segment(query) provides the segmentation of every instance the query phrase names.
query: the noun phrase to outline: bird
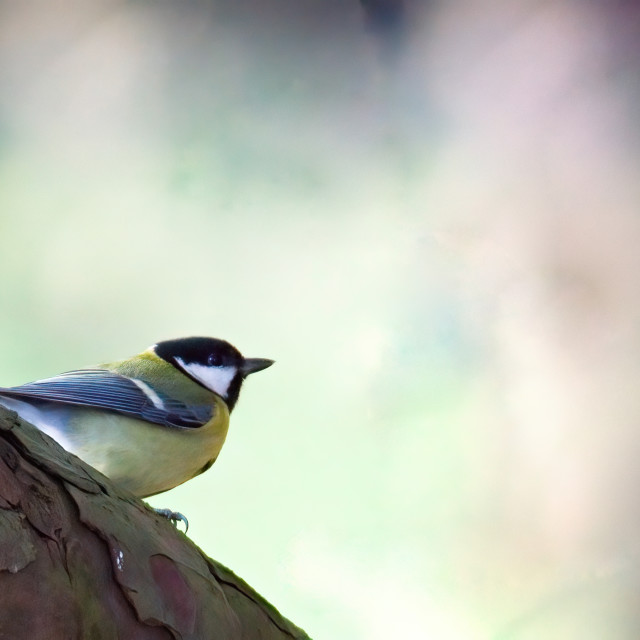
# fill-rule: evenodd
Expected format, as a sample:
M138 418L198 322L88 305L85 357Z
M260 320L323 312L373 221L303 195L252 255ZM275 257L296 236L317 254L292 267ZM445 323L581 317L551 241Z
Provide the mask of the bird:
M120 487L141 498L162 493L185 482L209 469L216 460L227 435L230 414L237 403L242 384L247 376L271 366L274 361L266 358L246 358L228 341L207 337L186 337L158 342L139 354L124 360L66 372L56 376L9 388L0 387L0 404L14 411L58 442L61 446L104 474ZM183 518L167 510L157 510L173 520Z

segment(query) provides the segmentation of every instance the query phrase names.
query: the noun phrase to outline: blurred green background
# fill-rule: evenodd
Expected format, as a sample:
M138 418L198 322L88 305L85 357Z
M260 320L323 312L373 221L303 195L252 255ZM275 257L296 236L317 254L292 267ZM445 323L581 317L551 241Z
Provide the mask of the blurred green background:
M638 638L639 412L640 240L638 158L638 12L632 3L502 1L405 3L404 23L372 30L358 3L282 0L251 2L65 0L24 2L0 0L0 384L7 386L139 352L157 340L195 334L227 338L247 356L274 358L277 365L246 382L222 455L209 473L149 502L188 514L191 538L209 555L226 564L316 639Z

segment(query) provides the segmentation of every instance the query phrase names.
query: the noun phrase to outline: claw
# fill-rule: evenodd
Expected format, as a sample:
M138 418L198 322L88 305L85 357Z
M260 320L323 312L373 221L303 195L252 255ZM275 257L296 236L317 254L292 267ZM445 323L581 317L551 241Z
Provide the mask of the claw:
M177 524L180 520L184 523L185 527L184 533L186 534L189 528L189 524L187 518L183 514L179 512L175 512L171 510L166 508L162 509L158 509L154 508L154 511L159 515L168 519L177 529Z

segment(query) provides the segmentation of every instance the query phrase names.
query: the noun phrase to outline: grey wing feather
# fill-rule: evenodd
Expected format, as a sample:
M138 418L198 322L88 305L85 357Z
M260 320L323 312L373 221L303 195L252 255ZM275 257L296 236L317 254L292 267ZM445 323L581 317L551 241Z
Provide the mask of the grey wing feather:
M164 426L196 428L207 422L212 417L212 407L191 407L162 393L155 391L153 398L144 391L143 386L139 386L129 378L104 369L84 369L61 374L55 377L37 381L10 388L0 388L0 395L19 399L60 403L100 409L123 414Z

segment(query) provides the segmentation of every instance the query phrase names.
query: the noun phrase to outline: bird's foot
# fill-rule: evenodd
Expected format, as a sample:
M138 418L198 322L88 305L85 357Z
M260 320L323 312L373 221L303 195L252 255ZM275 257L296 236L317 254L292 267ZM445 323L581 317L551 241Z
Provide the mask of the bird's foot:
M163 509L158 509L154 508L154 511L159 515L168 519L177 529L177 524L180 520L184 523L185 527L184 533L186 534L189 528L189 524L187 519L184 515L179 512L175 512L167 508Z

